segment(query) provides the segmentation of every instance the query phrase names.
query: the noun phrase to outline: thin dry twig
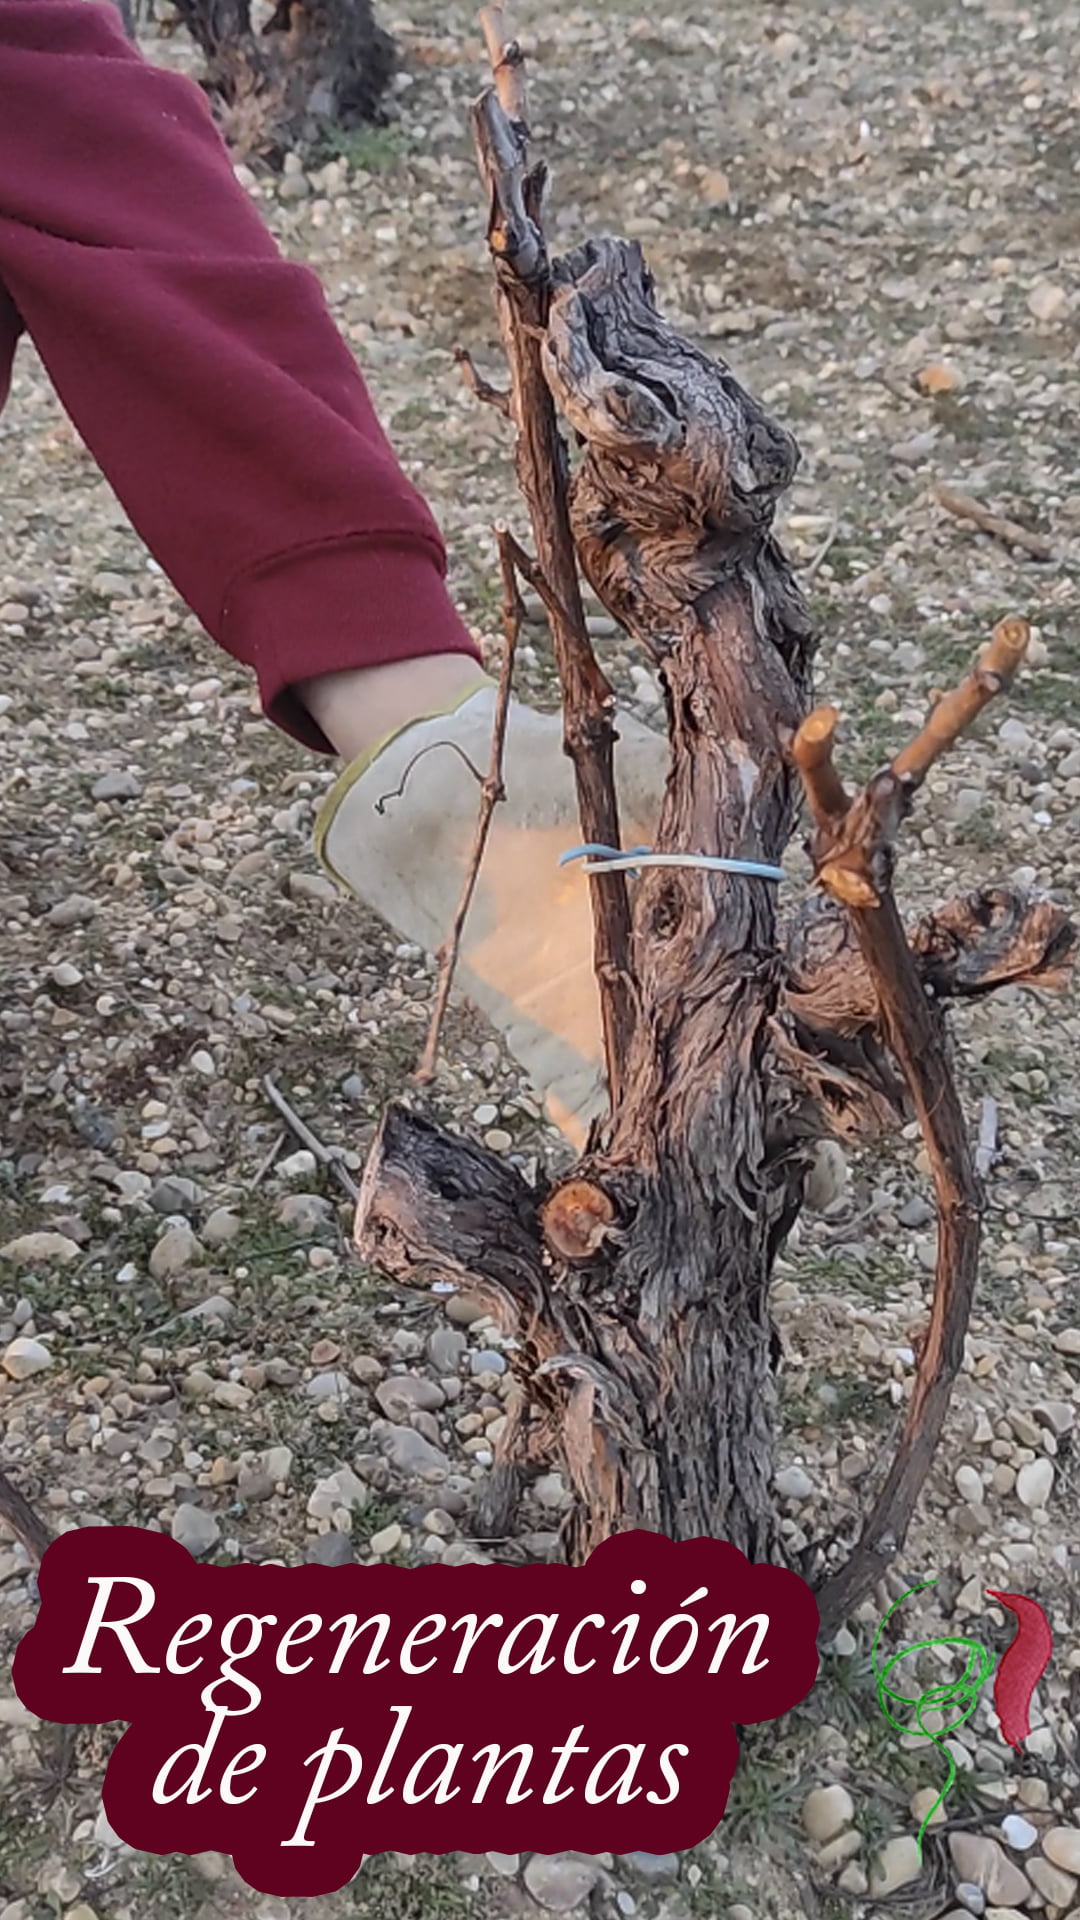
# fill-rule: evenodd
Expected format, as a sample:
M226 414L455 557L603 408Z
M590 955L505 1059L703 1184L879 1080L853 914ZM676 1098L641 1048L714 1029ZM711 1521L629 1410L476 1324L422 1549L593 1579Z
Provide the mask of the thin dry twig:
M518 587L515 566L515 551L520 552L507 529L500 525L496 529L504 592L503 607L504 648L496 700L489 771L482 782L479 812L463 888L448 938L438 950L439 976L426 1045L414 1078L420 1084L430 1083L435 1076L439 1044L460 950L461 940L477 881L496 804L505 798L503 779L503 756L517 645L525 610Z
M288 1137L288 1128L283 1128L278 1133L275 1140L259 1165L249 1184L248 1192L255 1192L262 1183L272 1167L281 1151Z
M803 572L803 578L807 581L813 578L822 566L837 538L840 530L840 520L834 519L818 547L815 551Z
M454 358L461 371L465 385L483 403L492 406L508 419L512 418L511 396L508 392L493 385L479 372L468 350L460 345L454 348Z
M282 1093L271 1076L266 1074L263 1083L265 1092L292 1132L323 1166L332 1173L353 1201L359 1198L359 1188L342 1162L341 1149L326 1146L310 1129Z
M1006 685L1022 659L1029 633L1026 621L1001 621L978 665L959 687L940 699L920 735L842 813L822 803L840 785L831 761L833 730L823 721L814 729L804 723L793 747L818 829L814 852L819 883L849 908L855 935L877 999L881 1032L907 1083L926 1143L938 1203L938 1250L930 1320L920 1347L913 1390L893 1461L858 1542L844 1566L823 1585L819 1598L823 1632L832 1631L890 1566L899 1552L939 1441L954 1382L961 1364L978 1268L982 1191L948 1054L940 1012L926 993L891 890L891 842L909 799L931 765L985 704ZM864 875L870 898L859 897L852 882Z
M1057 557L1053 542L1006 517L995 514L974 499L945 486L939 486L936 490L937 501L944 510L956 517L972 522L982 531L1013 547L1027 552L1036 558L1049 560Z
M523 59L501 6L491 6L480 16L495 80L472 109L473 128L481 174L489 197L488 243L494 272L499 321L510 374L512 415L517 426L516 466L531 519L536 562L545 583L553 647L563 694L564 746L573 765L583 840L608 845L622 844L614 775L615 697L598 664L588 635L568 506L568 462L541 356L550 296L550 275L540 212L545 169L529 162ZM613 1108L618 1106L637 1018L628 887L622 872L590 877L594 930L594 968L598 986L608 1087Z

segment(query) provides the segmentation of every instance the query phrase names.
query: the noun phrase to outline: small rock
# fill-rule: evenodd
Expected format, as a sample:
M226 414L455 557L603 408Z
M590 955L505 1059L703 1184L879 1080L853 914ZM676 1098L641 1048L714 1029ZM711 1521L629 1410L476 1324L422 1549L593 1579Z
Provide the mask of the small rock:
M998 1842L988 1836L958 1831L949 1835L949 1846L954 1866L961 1880L973 1883L983 1889L990 1905L1011 1906L1023 1905L1031 1891L1031 1886L1024 1873L1009 1860Z
M316 1173L317 1165L315 1155L307 1149L300 1149L290 1155L286 1156L277 1163L277 1172L286 1179L309 1178Z
M456 1325L466 1327L485 1317L487 1310L486 1306L474 1297L464 1294L454 1294L447 1299L445 1310L448 1318Z
M91 787L91 798L96 801L125 800L138 798L141 792L141 783L131 771L117 771L104 774Z
M84 978L80 968L69 962L62 962L50 969L50 977L54 985L62 989L71 989L81 984Z
M674 1853L655 1854L641 1851L637 1851L620 1857L633 1871L641 1877L654 1882L670 1881L678 1878L679 1864L679 1856Z
M489 1851L486 1855L488 1861L495 1871L503 1877L510 1878L515 1877L520 1868L520 1854L509 1854Z
M947 1817L945 1805L937 1804L941 1798L939 1788L927 1787L918 1790L912 1796L909 1802L909 1812L920 1827L933 1807L935 1809L929 1822L931 1829L943 1823Z
M228 1207L220 1207L213 1210L207 1217L202 1226L201 1237L206 1244L216 1247L227 1245L233 1241L241 1230L242 1223L239 1217Z
M194 1211L202 1200L202 1190L193 1180L179 1176L168 1176L154 1184L148 1196L150 1206L158 1213L164 1215L185 1215Z
M390 1420L399 1421L407 1420L413 1412L437 1410L445 1404L445 1395L435 1383L419 1375L405 1374L388 1376L376 1386L374 1397L380 1409Z
M890 1893L918 1878L921 1870L920 1851L916 1836L902 1835L889 1839L879 1855L870 1878L870 1890L873 1895L880 1897Z
M0 1259L6 1259L17 1265L22 1266L57 1262L67 1264L79 1255L79 1246L66 1235L42 1229L19 1236L0 1247Z
M847 1159L840 1145L831 1139L822 1139L816 1142L809 1157L804 1178L803 1195L804 1204L810 1211L823 1214L842 1197L846 1189L848 1177Z
M245 1467L240 1469L237 1479L237 1491L241 1499L253 1504L272 1498L276 1490L276 1483L267 1473Z
M168 1228L152 1248L148 1261L148 1269L151 1277L160 1282L176 1276L198 1261L202 1250L193 1230L186 1222L178 1221Z
M1051 1906L1063 1910L1070 1908L1078 1883L1076 1876L1061 1869L1046 1858L1036 1855L1024 1862L1027 1876L1035 1888Z
M342 897L334 883L326 876L299 871L288 874L287 891L293 900L317 904L328 904L338 901Z
M184 1503L177 1507L171 1522L171 1534L173 1539L196 1557L212 1549L220 1539L220 1529L213 1515L201 1508L189 1503Z
M901 1225L913 1229L917 1229L928 1225L934 1217L932 1210L921 1196L916 1195L908 1199L898 1213L897 1218Z
M782 1498L801 1502L811 1497L814 1491L814 1482L802 1466L794 1464L780 1470L775 1477L775 1488Z
M381 1529L370 1537L369 1546L372 1553L379 1557L385 1557L391 1554L400 1546L404 1536L402 1527L398 1523L394 1522Z
M1002 1820L1001 1830L1006 1843L1015 1851L1026 1851L1034 1845L1038 1837L1037 1829L1021 1816L1011 1813Z
M180 1317L186 1320L208 1321L215 1320L227 1320L235 1311L234 1304L223 1295L212 1295L192 1308L186 1309Z
M589 1862L535 1854L527 1864L523 1875L526 1888L538 1904L548 1912L568 1913L583 1905L590 1895L600 1876L600 1869Z
M35 1339L19 1336L10 1342L4 1351L1 1364L10 1378L17 1380L22 1380L48 1368L53 1362L53 1356L45 1346Z
M1040 1403L1034 1409L1035 1417L1059 1438L1070 1432L1075 1424L1075 1408L1070 1402L1053 1400Z
M54 927L63 929L86 923L96 915L97 909L96 901L87 896L75 893L54 905L45 916L46 922Z
M1029 294L1027 304L1030 312L1041 323L1051 324L1065 319L1071 311L1070 299L1064 288L1046 281L1037 284Z
M954 1474L954 1484L961 1498L970 1504L978 1504L982 1502L984 1490L981 1477L976 1469L969 1465L961 1465Z
M959 376L953 369L942 363L934 363L923 368L916 374L916 383L921 392L929 396L952 392L961 384Z
M982 1888L970 1882L962 1882L955 1887L955 1895L965 1913L980 1916L984 1914L986 1909L986 1897Z
M191 1068L205 1078L210 1079L216 1077L217 1067L212 1055L206 1049L198 1049L191 1055L190 1064Z
M353 1073L345 1077L341 1083L341 1094L351 1105L364 1105L369 1097L369 1090L366 1082L360 1074Z
M804 1827L811 1839L820 1845L828 1842L845 1829L854 1817L854 1803L846 1788L837 1782L811 1791L803 1804L802 1819Z
M331 1202L323 1196L315 1193L299 1192L285 1195L275 1211L278 1223L304 1236L313 1234L332 1217L333 1209Z
M283 1483L288 1481L294 1458L292 1450L287 1446L281 1444L265 1449L261 1457L262 1470L276 1483Z
M347 1375L340 1371L332 1370L318 1373L305 1385L305 1393L312 1401L321 1402L335 1398L346 1399L351 1391L351 1384Z
M316 1538L307 1549L305 1558L308 1563L334 1567L351 1563L354 1558L352 1542L349 1536L335 1529L331 1529Z
M1016 1484L1016 1494L1022 1505L1031 1510L1046 1507L1054 1482L1054 1468L1052 1462L1043 1456L1022 1465L1018 1473Z
M1042 1851L1052 1864L1070 1874L1080 1877L1080 1828L1059 1826L1051 1828L1044 1833L1042 1840Z
M486 1349L473 1352L470 1362L470 1370L475 1375L486 1372L503 1373L507 1366L506 1357L500 1352L493 1349Z
M236 1411L244 1411L249 1407L254 1397L253 1390L240 1382L226 1381L215 1382L212 1396L215 1404L227 1410Z
M427 1348L428 1357L433 1367L444 1376L456 1374L461 1357L467 1349L467 1342L463 1333L452 1327L439 1327L429 1336Z
M391 1464L401 1472L422 1474L436 1470L450 1472L450 1462L446 1455L428 1441L413 1428L399 1425L376 1423L374 1437Z

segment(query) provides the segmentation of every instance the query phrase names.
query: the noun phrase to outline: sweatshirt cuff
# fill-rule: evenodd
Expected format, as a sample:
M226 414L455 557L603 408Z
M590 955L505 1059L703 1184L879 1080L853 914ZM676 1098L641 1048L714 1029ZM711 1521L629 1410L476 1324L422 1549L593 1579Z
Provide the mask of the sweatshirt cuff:
M321 675L436 654L461 653L482 664L482 655L450 600L437 554L413 541L356 537L323 542L268 559L233 582L224 599L220 644L255 670L264 713L282 730L315 751L331 754L336 750L294 693L297 684Z

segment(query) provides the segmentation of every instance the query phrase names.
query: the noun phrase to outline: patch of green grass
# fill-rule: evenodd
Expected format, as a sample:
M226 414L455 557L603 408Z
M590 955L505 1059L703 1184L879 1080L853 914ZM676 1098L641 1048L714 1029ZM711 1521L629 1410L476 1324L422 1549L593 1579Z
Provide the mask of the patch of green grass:
M359 1875L344 1891L350 1903L348 1909L358 1920L478 1920L475 1896L470 1895L451 1864L440 1856L417 1855L407 1867L399 1866L386 1855L378 1855L366 1860Z
M139 1908L146 1920L174 1920L174 1916L195 1916L203 1909L212 1889L186 1854L152 1855L140 1853L132 1866L133 1877L138 1881L140 1897Z
M786 1745L774 1732L759 1733L750 1729L744 1733L742 1749L724 1814L723 1831L725 1847L743 1843L758 1847L766 1845L775 1859L796 1842L797 1810L806 1792L792 1756L785 1751Z
M394 171L401 163L407 150L407 142L399 130L382 127L364 127L349 129L328 125L323 130L319 140L326 159L343 158L356 170L371 174L384 174Z

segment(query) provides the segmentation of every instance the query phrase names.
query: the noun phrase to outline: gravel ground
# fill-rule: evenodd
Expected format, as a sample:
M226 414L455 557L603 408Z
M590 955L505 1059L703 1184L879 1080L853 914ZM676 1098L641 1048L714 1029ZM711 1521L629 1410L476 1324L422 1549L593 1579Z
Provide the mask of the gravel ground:
M0 1402L5 1466L53 1523L162 1527L213 1560L460 1562L480 1556L459 1525L503 1418L507 1363L495 1328L395 1294L351 1258L340 1189L279 1127L261 1086L268 1071L348 1167L359 1168L382 1102L400 1090L424 1036L433 968L318 876L308 848L313 813L331 772L259 721L246 677L205 640L138 543L25 347L4 421L0 573L3 997L0 1013ZM1075 6L963 0L683 9L641 18L620 0L552 12L530 0L518 17L534 61L534 133L555 168L555 245L608 228L641 237L669 312L691 336L727 357L800 438L805 460L785 520L825 634L818 684L845 707L845 766L866 773L920 721L930 688L956 679L1002 612L1025 611L1037 627L1030 668L924 791L901 871L906 907L1009 876L1073 901L1080 802L1080 723L1074 711L1080 281ZM1080 1399L1080 1244L1071 1208L1080 1031L1073 1002L1007 992L956 1021L972 1126L987 1094L1000 1108L982 1284L956 1404L905 1557L906 1584L939 1575L917 1633L969 1632L1003 1647L1012 1621L988 1614L985 1586L1039 1593L1057 1641L1022 1757L1003 1745L987 1698L953 1740L960 1775L919 1874L913 1835L943 1771L926 1741L893 1733L878 1710L869 1660L877 1606L845 1628L805 1709L752 1738L716 1837L684 1857L377 1857L334 1898L292 1904L244 1889L225 1858L131 1855L100 1826L100 1784L115 1728L81 1735L75 1777L46 1814L38 1775L47 1736L9 1695L0 1714L0 1920L92 1920L488 1917L575 1911L656 1919L1080 1912L1080 1634L1076 1414ZM451 350L465 341L489 372L499 364L465 110L482 77L478 33L460 0L419 0L407 20L387 18L406 56L396 124L353 139L322 173L248 185L286 247L318 268L395 441L447 529L458 601L478 630L492 630L499 598L491 524L514 500L504 423L462 391ZM847 1197L801 1226L775 1287L787 1357L782 1487L791 1545L852 1525L895 1429L933 1260L933 1220L917 1137L859 1161ZM528 1168L561 1152L512 1066L478 1020L454 1014L435 1105ZM1040 562L944 514L933 490L947 482L1050 538L1055 558ZM33 1584L20 1547L0 1540L0 1643L8 1657L33 1618ZM564 1491L550 1475L500 1556L521 1561L550 1552ZM649 718L656 685L607 622L598 624L606 667ZM523 655L522 691L551 702L551 653L538 627ZM156 58L184 60L174 40L150 44Z

